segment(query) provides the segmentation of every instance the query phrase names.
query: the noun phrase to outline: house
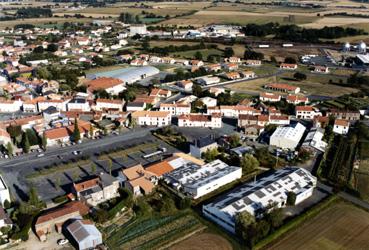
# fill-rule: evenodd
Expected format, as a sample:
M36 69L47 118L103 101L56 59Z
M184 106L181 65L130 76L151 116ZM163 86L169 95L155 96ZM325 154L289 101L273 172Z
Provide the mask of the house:
M12 228L14 224L13 223L9 216L3 208L3 207L0 206L0 235L3 236L4 236L4 233L2 231L3 228ZM5 236L7 236L6 234Z
M225 73L225 77L229 80L233 80L240 79L241 77L241 75L237 72L228 72L230 73Z
M164 111L169 112L172 116L176 116L180 115L187 114L191 113L191 106L190 104L172 103L174 104L162 103L160 105L160 111Z
M191 60L190 63L190 65L197 67L201 67L204 66L204 62L200 60Z
M23 102L19 100L8 100L4 98L0 98L0 113L14 113L20 111L23 104Z
M11 202L10 194L9 189L5 182L3 177L0 174L0 203L3 207L4 205L4 203L7 199L8 202Z
M38 104L38 111L41 112L52 106L56 108L59 111L67 111L67 103L71 100L69 99L45 99L47 100L42 100L38 101L37 106Z
M142 111L146 109L146 103L144 102L139 102L135 101L133 102L127 102L126 109L128 111Z
M195 157L197 158L201 158L202 154L208 150L215 149L213 148L218 148L218 144L217 143L212 136L206 136L208 137L204 137L194 140L190 145L190 154Z
M194 83L190 80L183 80L178 82L175 84L179 87L185 89L183 90L188 90L186 91L192 90L193 84Z
M217 106L217 99L206 96L199 99L199 101L200 101L205 105L208 107L213 107Z
M121 92L126 89L125 84L121 79L109 77L100 77L86 82L85 84L87 87L87 91L92 95L94 91L103 90L112 95L117 95Z
M333 132L339 134L343 135L348 133L350 125L350 124L348 120L340 119L336 119L334 123L333 130Z
M197 114L193 113L191 114L184 114L179 116L178 119L178 126L181 127L201 127L218 128L222 127L222 123L221 116L218 114L207 115L205 114Z
M54 128L44 131L44 135L46 138L48 147L49 146L54 146L58 144L61 144L66 143L70 141L70 135L68 129L65 127L61 127L59 128Z
M292 86L287 84L277 83L271 83L273 84L268 84L264 86L265 89L269 89L270 90L282 92L296 94L300 92L300 88L298 87Z
M122 111L123 109L124 102L123 100L119 100L109 99L98 98L97 100L96 98L96 103L94 107L94 109L98 111L109 110L115 110Z
M246 65L251 66L261 66L262 63L261 60L246 60Z
M176 60L170 57L163 57L162 60L163 63L168 64L175 64L176 61L174 61Z
M298 204L312 196L314 188L316 187L317 179L309 171L302 168L292 167L287 167L275 171L275 172L256 181L244 183L216 199L209 204L203 205L202 209L203 215L221 226L228 231L235 234L236 232L235 218L237 214L246 211L257 218L262 217L264 213L268 211L269 204L276 204L276 207L282 207L287 206L288 192L293 192L296 196L295 204Z
M47 234L53 232L53 228L59 233L61 233L63 224L67 221L71 219L81 218L83 216L87 215L90 209L86 205L79 201L72 201L55 208L53 208L47 211L42 213L37 219L34 226L36 234L40 241L46 241L47 237Z
M241 59L238 57L228 57L230 58L225 58L225 61L231 63L241 63Z
M252 107L241 105L235 105L237 106L229 105L222 105L218 107L210 107L207 109L207 113L210 114L216 113L217 114L221 114L222 117L234 118L238 118L240 116L238 115L244 114L257 115L261 114L261 112Z
M156 88L153 88L150 93L149 96L151 96L161 98L169 98L172 94L173 93L169 90Z
M134 195L134 196L147 195L151 193L156 185L157 185L157 180L156 176L149 172L145 170L141 164L136 165L123 170L119 172L119 178L121 181L124 187L130 190Z
M312 128L309 132L305 138L304 143L303 141L302 147L308 150L313 151L317 151L324 152L328 145L328 143L323 141L324 133L324 129L320 128Z
M229 64L224 64L223 66L225 70L229 71L233 71L237 70L239 66L238 65L237 63L227 63Z
M120 196L118 191L119 187L119 181L115 178L108 174L102 173L95 178L75 183L73 183L73 187L72 191L80 201L84 202L92 206L96 206L101 203Z
M286 125L290 124L290 117L287 115L269 115L269 124L280 125Z
M43 96L39 96L37 97L29 100L25 100L23 103L22 108L23 112L27 112L34 113L38 112L38 102L40 101L44 101L47 99Z
M306 128L300 123L296 123L296 124L288 126L281 127L277 127L277 128L274 132L270 138L270 145L273 146L284 149L294 150L296 148L305 132Z
M203 76L205 77L198 78L196 81L198 84L206 86L206 85L210 85L215 84L220 82L220 78L219 77L215 77Z
M244 114L240 114L238 118L238 127L241 128L246 127L252 125L257 125L261 127L263 127L269 123L269 117L266 115L256 115Z
M296 70L297 68L297 64L281 63L280 65L280 69L292 70Z
M330 109L326 114L328 117L331 116L335 117L337 119L341 119L351 121L355 121L360 120L360 112L358 111L348 110L344 110Z
M88 111L90 111L90 105L88 101L84 98L78 97L74 97L74 98L70 100L67 104L67 111L73 111L73 110L85 112Z
M316 66L315 65L314 70L313 72L318 73L328 73L330 72L328 67L326 66Z
M259 100L265 102L279 102L281 100L281 96L280 95L268 92L262 92L261 94L260 92Z
M48 109L43 110L42 114L46 122L48 123L55 120L59 119L60 113L61 112L57 110L54 106L51 106L47 108Z
M170 112L162 111L135 111L132 115L132 119L135 121L137 125L144 126L155 126L160 127L170 125L171 121L171 114Z
M190 196L194 199L197 199L229 183L238 179L242 177L242 168L234 166L230 166L218 159L202 166L201 167L195 164L188 164L175 169L168 173L164 174L165 182L169 184L175 188Z
M314 127L321 128L325 128L329 123L329 117L327 116L316 116L315 118L314 116L313 124L314 122Z
M296 106L295 110L296 116L296 118L301 119L305 119L310 120L314 119L315 116L321 116L321 113L316 111L313 106Z
M135 66L144 66L148 65L148 62L144 60L140 59L135 59L131 61L130 64L130 65Z
M247 139L251 141L256 141L257 139L264 130L264 127L260 126L256 124L252 124L254 125L248 125L244 127L243 126L244 134L246 138Z
M219 94L224 93L227 91L223 88L211 87L210 87L209 92L210 93L214 95L216 98Z
M149 62L152 63L162 63L162 58L155 56L150 56Z
M251 79L251 78L255 78L256 75L255 74L253 71L241 71L240 73L242 78Z
M83 250L94 249L98 246L102 244L103 244L102 235L93 223L92 221L88 220L77 219L67 226L66 229L68 231L74 242L78 247L79 250Z
M300 95L295 95L291 94L286 97L287 104L288 103L296 105L301 104L305 104L309 102L308 97Z
M219 64L211 64L207 66L206 65L206 70L210 72L213 71L213 72L217 72L221 70L221 65Z
M4 145L2 146L6 147L6 145L12 141L10 136L8 132L4 129L0 127L0 145Z

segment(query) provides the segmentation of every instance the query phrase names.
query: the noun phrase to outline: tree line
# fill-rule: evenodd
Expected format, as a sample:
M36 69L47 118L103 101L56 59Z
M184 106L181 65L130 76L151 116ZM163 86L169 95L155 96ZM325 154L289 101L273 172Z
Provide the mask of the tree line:
M48 17L52 17L52 12L50 8L45 8L27 7L29 8L24 8L18 9L16 13L16 17L21 18L33 18Z
M368 34L364 30L347 27L347 28L335 26L336 27L326 27L319 29L307 28L303 28L296 25L280 25L279 23L275 23L271 22L266 24L248 24L242 28L242 32L246 35L251 36L264 37L268 35L274 35L276 39L280 39L289 41L300 42L319 42L319 39L332 39L360 35L364 35Z

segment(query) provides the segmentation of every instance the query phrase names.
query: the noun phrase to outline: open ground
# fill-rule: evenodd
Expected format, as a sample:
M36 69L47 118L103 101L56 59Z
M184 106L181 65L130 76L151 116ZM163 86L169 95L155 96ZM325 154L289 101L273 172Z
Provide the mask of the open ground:
M185 240L184 240L168 249L173 250L201 250L205 249L220 250L230 250L232 249L232 245L224 238L219 235L216 234L203 232L204 233L196 234Z
M275 250L280 249L367 249L367 237L369 233L369 213L348 203L340 202L332 205L323 211L313 219L309 220L299 227L278 240L273 244L266 248Z

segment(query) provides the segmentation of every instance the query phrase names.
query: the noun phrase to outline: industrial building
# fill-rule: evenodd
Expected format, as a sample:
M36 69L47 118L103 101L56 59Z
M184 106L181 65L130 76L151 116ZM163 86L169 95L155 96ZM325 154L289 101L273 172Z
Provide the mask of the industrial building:
M293 150L296 148L300 141L303 136L306 129L301 123L297 123L295 124L290 126L278 127L274 132L270 138L270 144L271 146L275 146L279 148Z
M310 172L302 168L288 167L276 171L272 174L261 179L255 182L245 183L226 194L220 197L213 202L203 206L203 215L215 222L230 232L235 233L235 217L238 213L246 211L257 217L262 217L264 213L268 211L268 207L273 204L279 207L285 207L287 200L287 192L292 192L296 194L296 199L295 204L299 203L311 196L316 185L317 181L316 177L312 176Z
M201 167L195 164L188 164L180 167L164 175L166 182L174 187L179 190L189 195L194 199L201 197L237 179L241 178L242 174L242 168L228 165L220 160L216 160L207 164L206 164Z
M144 66L142 67L131 67L120 69L102 72L94 74L90 74L86 76L88 77L86 78L93 79L104 77L114 78L119 79L125 83L126 84L132 84L138 81L140 81L146 78L159 74L160 72L157 68L150 66Z
M102 239L102 235L96 227L91 221L87 220L75 220L74 222L67 226L67 230L73 238L73 239L78 246L78 250L96 249L95 248L103 243Z

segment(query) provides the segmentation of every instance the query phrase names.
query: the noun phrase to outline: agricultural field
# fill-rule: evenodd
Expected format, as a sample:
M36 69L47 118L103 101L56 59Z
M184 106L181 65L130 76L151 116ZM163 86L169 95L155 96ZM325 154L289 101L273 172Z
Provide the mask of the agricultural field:
M309 220L291 232L289 232L284 236L268 247L268 249L278 250L287 249L366 249L369 230L369 213L353 205L342 202L338 202L325 209L315 217Z
M11 28L18 24L30 23L31 24L38 26L42 26L47 25L51 23L52 27L57 26L60 24L62 24L67 21L70 22L77 22L82 23L91 22L91 19L87 18L76 18L72 17L67 19L63 17L52 17L48 18L34 18L26 19L20 20L22 19L17 20L5 21L0 22L0 29L3 29L7 27Z
M231 244L225 239L219 235L211 233L209 233L203 232L205 233L196 234L192 236L187 239L180 242L169 248L169 250L188 250L191 245L190 250L202 250L206 249L219 250L231 250L233 249Z
M178 212L176 215L156 217L151 217L143 220L139 219L125 225L121 227L111 235L108 238L106 242L111 249L155 249L160 246L161 247L168 246L179 240L183 239L188 235L192 233L201 231L205 229L205 227L195 216L188 212Z

